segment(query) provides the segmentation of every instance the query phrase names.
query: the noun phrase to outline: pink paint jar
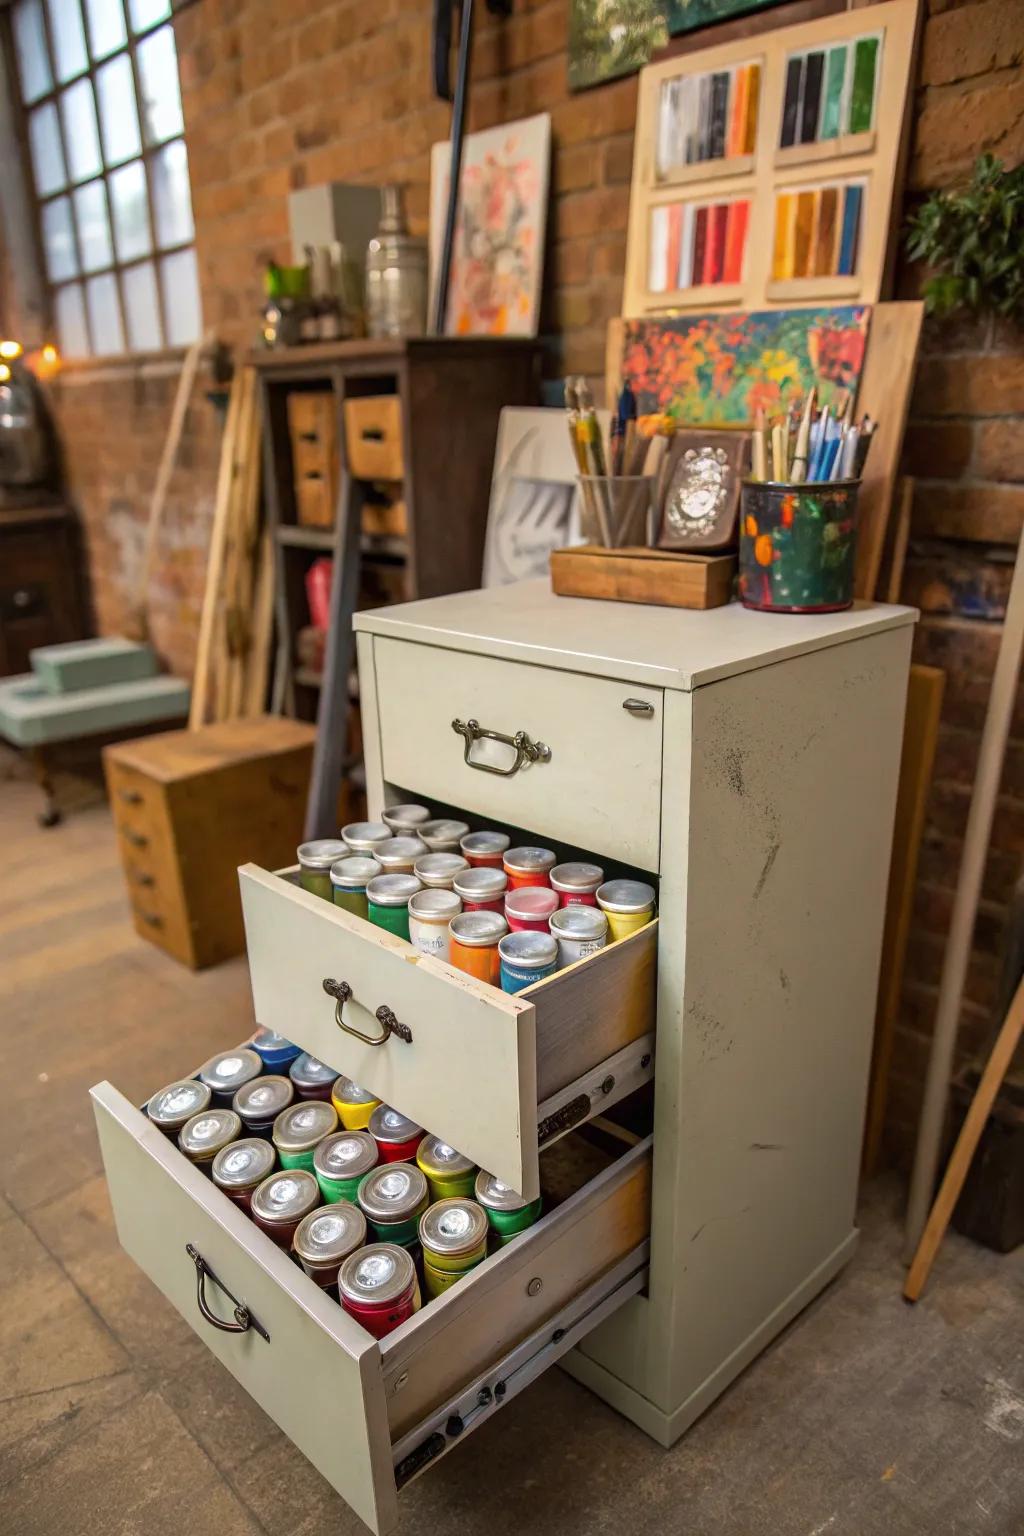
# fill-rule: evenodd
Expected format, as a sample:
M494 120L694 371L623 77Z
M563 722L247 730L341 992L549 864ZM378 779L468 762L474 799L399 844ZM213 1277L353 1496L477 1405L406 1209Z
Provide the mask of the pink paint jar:
M503 857L510 844L510 838L505 834L488 830L470 833L461 839L460 850L471 866L501 868Z
M397 1244L379 1243L370 1245L354 1253L342 1263L338 1276L339 1299L344 1310L357 1320L370 1334L379 1339L412 1317L422 1304L414 1261L408 1251Z
M605 878L603 869L595 864L584 862L568 862L554 866L550 873L551 888L558 893L560 906L565 907L574 904L596 906L596 891Z
M556 865L557 855L551 850L539 847L524 846L507 851L502 859L510 890L529 886L550 886L550 870Z
M509 889L505 899L505 917L511 931L533 931L547 933L550 917L559 905L559 896L553 889L539 886L525 886L518 889Z
M462 902L464 912L488 911L504 915L504 904L508 883L507 877L502 869L482 866L463 871L454 876L452 889Z

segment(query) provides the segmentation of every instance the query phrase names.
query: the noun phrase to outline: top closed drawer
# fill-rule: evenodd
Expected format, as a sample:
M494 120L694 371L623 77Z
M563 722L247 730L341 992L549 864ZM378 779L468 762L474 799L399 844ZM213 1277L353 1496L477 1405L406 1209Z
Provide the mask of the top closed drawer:
M662 729L662 690L375 636L373 650L380 723L383 779L423 797L462 808L501 825L515 825L652 872L659 869ZM467 751L466 739L452 728L454 721L476 721L481 728L513 738L520 731L549 750L549 757L521 763L513 773L517 749L488 737L479 737Z

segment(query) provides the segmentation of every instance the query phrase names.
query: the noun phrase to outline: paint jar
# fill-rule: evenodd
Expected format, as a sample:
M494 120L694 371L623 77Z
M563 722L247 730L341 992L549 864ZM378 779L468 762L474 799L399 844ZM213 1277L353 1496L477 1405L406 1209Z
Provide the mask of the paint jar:
M253 1137L236 1141L221 1149L213 1159L211 1171L213 1181L232 1201L248 1211L255 1188L274 1171L276 1160L274 1148L265 1140Z
M741 489L739 568L739 596L745 607L776 612L805 613L833 612L849 608L853 603L857 531L857 506L860 483L859 479L821 483L780 484L745 480Z
M605 883L598 889L597 898L598 906L607 916L610 942L614 942L631 934L652 920L655 897L654 888L646 883L629 879L617 879Z
M301 1054L301 1047L268 1028L259 1028L247 1044L259 1054L265 1071L278 1072L287 1069L293 1060Z
M419 1237L423 1254L425 1289L433 1297L448 1287L443 1282L449 1275L459 1279L482 1261L487 1253L488 1221L485 1212L474 1200L466 1198L450 1198L431 1205L419 1221Z
M262 1059L254 1049L241 1047L234 1050L221 1053L209 1059L200 1070L199 1079L211 1089L214 1104L223 1107L230 1107L236 1090L258 1076L262 1070Z
M475 1185L475 1199L486 1213L489 1225L496 1234L506 1237L516 1235L534 1224L541 1217L542 1201L540 1195L532 1201L524 1201L521 1195L491 1174L481 1169L477 1177Z
M485 867L501 869L503 864L503 856L508 849L511 840L508 835L490 830L469 833L460 840L460 851L472 867Z
M376 847L374 856L380 864L385 875L405 874L411 875L417 859L429 851L426 846L419 837L405 835L390 838Z
M146 1111L149 1118L166 1135L175 1138L187 1120L207 1109L212 1099L212 1092L209 1086L195 1078L176 1081L166 1086L153 1095L147 1104Z
M282 1167L288 1169L300 1168L312 1172L315 1148L324 1138L338 1130L338 1116L333 1104L310 1099L293 1105L279 1114L274 1124L272 1139Z
M477 1170L475 1164L437 1136L431 1135L424 1138L417 1152L417 1165L429 1181L431 1201L438 1201L451 1198L472 1198Z
M364 1176L377 1165L379 1156L377 1143L367 1131L340 1131L326 1137L317 1146L314 1152L313 1169L324 1201L331 1204L339 1200L357 1201L359 1183Z
M452 918L462 913L462 903L455 893L446 889L422 889L410 898L408 907L409 937L413 947L423 954L434 956L448 962L450 958L450 943L449 924Z
M297 850L297 857L300 867L300 884L303 889L330 901L333 897L330 872L331 866L349 851L343 841L335 839L319 839L300 844Z
M558 893L560 906L565 907L572 904L596 905L596 891L604 881L604 872L601 867L591 863L577 861L556 865L550 872L551 888Z
M227 1108L210 1108L193 1116L183 1125L178 1136L178 1146L187 1158L209 1176L214 1158L221 1149L239 1138L242 1130L242 1122L237 1114Z
M561 907L552 914L549 923L549 929L558 946L558 968L562 969L606 946L608 934L608 920L601 908L578 904Z
M346 847L336 858L342 858L348 853L374 857L376 847L382 842L389 840L393 834L383 821L350 823L341 828L341 837Z
M402 1247L389 1242L366 1246L342 1262L338 1277L339 1300L344 1310L354 1318L373 1336L380 1339L413 1316L422 1304L413 1257Z
M382 813L381 819L388 827L393 838L409 835L419 835L419 827L432 819L429 807L417 804L391 806Z
M350 854L331 865L330 874L334 904L363 919L368 918L366 889L369 881L382 873L382 867L378 861L370 856Z
M550 870L557 864L557 856L553 851L539 847L524 846L508 850L503 857L503 867L507 876L510 890L528 886L550 886Z
M332 1090L331 1101L337 1113L342 1126L349 1131L366 1130L373 1111L381 1101L371 1092L362 1088L341 1074L337 1079Z
M413 872L425 887L430 888L452 890L455 877L469 868L467 861L460 854L447 852L432 852L421 856L414 864Z
M291 1105L296 1094L291 1079L280 1075L267 1074L244 1085L236 1092L231 1106L241 1119L246 1137L260 1137L270 1141L276 1117Z
M436 819L420 824L416 829L416 833L432 852L458 853L461 840L469 833L469 826L465 822L448 819Z
M410 873L380 875L370 882L367 888L368 914L370 922L408 941L410 937L408 906L410 898L422 889L420 881Z
M553 974L557 968L558 946L551 934L528 930L521 930L507 935L499 942L500 978L502 990L507 993L515 993Z
M298 1225L292 1243L292 1250L306 1274L325 1290L336 1286L340 1267L347 1258L365 1245L367 1228L365 1218L357 1206L348 1201L339 1201L326 1208L317 1208L307 1214Z
M559 906L559 896L553 889L537 886L528 886L517 889L510 889L506 895L504 915L511 931L529 930L546 933L551 915Z
M414 1162L419 1145L425 1133L423 1127L382 1103L374 1110L369 1123L369 1131L377 1145L379 1158L382 1163L399 1162Z
M250 1214L254 1222L281 1248L290 1249L298 1225L305 1216L320 1205L320 1191L316 1180L310 1171L299 1169L275 1172L263 1180L255 1189L251 1197Z
M500 985L500 960L497 946L509 929L504 917L493 911L477 910L463 913L452 918L449 925L450 945L449 964L481 981L496 986Z
M465 912L488 911L504 915L504 903L508 885L507 877L502 869L488 866L472 867L455 875L452 888L460 898Z
M427 1178L418 1167L408 1161L381 1164L363 1177L358 1190L358 1204L368 1221L374 1240L410 1246L418 1241L418 1221L430 1202Z
M299 1098L306 1100L321 1100L329 1102L334 1084L340 1074L333 1068L307 1053L303 1053L290 1065L289 1076Z

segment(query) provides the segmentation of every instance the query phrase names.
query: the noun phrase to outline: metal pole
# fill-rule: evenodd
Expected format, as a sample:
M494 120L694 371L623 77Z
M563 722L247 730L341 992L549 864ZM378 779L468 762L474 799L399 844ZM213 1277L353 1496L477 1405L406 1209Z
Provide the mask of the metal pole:
M434 334L445 335L451 269L460 183L472 34L474 0L461 0L461 21L456 80L452 111L450 181L444 234L439 264L435 299Z

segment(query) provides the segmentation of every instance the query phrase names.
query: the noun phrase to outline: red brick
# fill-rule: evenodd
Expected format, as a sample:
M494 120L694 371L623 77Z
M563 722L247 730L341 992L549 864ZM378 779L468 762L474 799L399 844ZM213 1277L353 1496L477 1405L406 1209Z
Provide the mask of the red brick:
M976 156L985 151L1000 155L1008 165L1017 165L1024 156L1024 76L1019 72L1012 78L997 76L970 89L948 87L927 91L915 124L909 179L911 187L927 189L948 186L951 182L968 178Z
M919 73L920 82L927 85L946 84L1018 65L1024 60L1024 6L1004 0L985 0L980 4L949 11L929 19L925 27Z
M973 425L966 421L946 421L940 422L915 420L908 424L903 451L902 468L906 473L928 478L957 478L967 467L971 460L974 441Z
M979 423L977 431L973 471L984 478L999 481L1024 481L1024 420L1007 418Z
M921 360L910 411L914 417L987 416L1024 413L1024 353L954 357L929 357Z
M912 533L917 537L975 540L995 544L1016 544L1024 521L1024 487L996 484L943 484L918 480L915 485Z

